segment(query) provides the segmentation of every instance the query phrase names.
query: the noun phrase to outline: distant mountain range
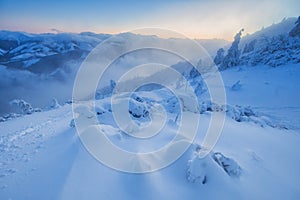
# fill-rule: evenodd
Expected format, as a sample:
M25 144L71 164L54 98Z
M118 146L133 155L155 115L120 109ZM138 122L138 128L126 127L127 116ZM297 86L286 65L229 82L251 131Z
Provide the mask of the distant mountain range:
M28 70L34 73L47 73L52 72L58 68L63 67L66 62L73 60L80 61L98 44L110 36L106 34L96 34L88 32L77 34L70 33L48 34L31 34L19 32L1 31L0 34L0 64L4 65L11 68L24 69Z
M88 32L78 33L80 34L72 33L59 33L55 34L51 33L39 34L32 34L20 32L0 31L0 64L4 65L11 68L26 70L37 74L44 73L52 73L59 68L63 69L66 63L73 61L80 62L86 57L89 52L101 42L111 36L107 34L99 34ZM205 39L201 40L196 40L212 55L220 47L229 44L227 40L213 39L210 40ZM184 42L184 39L174 39L180 42ZM157 37L156 40L166 40Z

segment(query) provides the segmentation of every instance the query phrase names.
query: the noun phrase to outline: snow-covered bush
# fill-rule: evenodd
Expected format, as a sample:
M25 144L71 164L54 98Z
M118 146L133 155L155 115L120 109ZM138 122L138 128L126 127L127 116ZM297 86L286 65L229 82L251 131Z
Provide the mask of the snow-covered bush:
M23 114L31 114L35 112L39 112L42 110L39 108L34 108L30 105L32 104L30 104L24 100L20 99L17 99L13 100L9 103L12 105L16 105L20 110Z
M58 103L58 102L56 98L53 98L50 106L50 109L56 109L62 106Z
M198 97L202 96L200 95L207 91L207 89L204 83L203 79L201 75L197 70L196 68L192 68L192 70L190 72L190 77L189 75L188 80L190 85L194 90L195 95Z
M241 175L242 169L239 165L234 159L226 157L221 153L219 152L215 152L217 153L212 152L203 158L199 154L202 147L198 144L194 144L193 143L192 148L194 145L195 149L192 153L191 158L188 162L187 166L187 170L186 177L188 181L194 183L198 182L204 184L206 184L209 179L216 174L222 171L223 170L231 177L238 177Z
M269 126L275 128L283 129L287 129L288 128L280 124L274 124L270 118L254 111L250 106L241 106L237 105L233 106L231 105L222 106L210 101L203 101L203 102L199 104L199 108L200 114L204 114L206 112L226 112L226 115L237 122L251 122L257 124L262 127Z
M129 110L128 110L131 115L135 118L141 118L141 117L145 118L149 117L149 103L148 103L142 98L134 94L133 93L132 97L129 102Z
M250 121L252 116L258 116L257 113L256 113L252 110L250 106L245 107L236 105L237 106L233 106L227 105L226 112L228 116L238 122Z
M225 111L226 108L208 100L209 101L204 101L201 103L200 104L200 109L199 107L200 114L204 114L203 113L208 111L211 112L218 112Z
M222 153L218 152L212 154L212 158L217 162L219 166L221 166L228 175L232 177L239 177L241 174L242 169L241 168L237 163L236 161L231 158L225 157Z

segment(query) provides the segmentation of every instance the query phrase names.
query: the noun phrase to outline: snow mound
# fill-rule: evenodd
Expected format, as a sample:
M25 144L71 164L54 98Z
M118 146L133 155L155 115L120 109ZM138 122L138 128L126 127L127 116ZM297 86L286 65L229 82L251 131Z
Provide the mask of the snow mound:
M150 105L149 102L145 101L144 99L140 97L135 94L134 94L130 100L129 105L129 112L132 117L137 118L148 118L149 116L149 109Z
M218 152L212 154L212 158L217 162L219 166L221 166L228 175L232 177L239 177L241 174L242 169L241 168L237 163L236 161L231 158L225 157L222 153Z
M201 158L199 154L199 150L201 149L200 145L196 145L196 147L195 151L193 151L191 159L188 162L188 167L186 175L186 177L188 181L194 183L198 182L202 184L206 184L208 181L217 171L220 172L220 168L226 172L230 177L238 177L241 175L242 169L239 165L234 159L226 157L221 153L219 152L215 152L217 153L211 152L210 154L203 158Z

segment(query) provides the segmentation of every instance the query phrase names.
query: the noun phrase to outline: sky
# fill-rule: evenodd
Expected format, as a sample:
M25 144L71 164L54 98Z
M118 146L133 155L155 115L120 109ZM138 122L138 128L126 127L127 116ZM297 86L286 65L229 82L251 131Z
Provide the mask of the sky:
M50 32L57 30L67 32L79 32L90 31L98 33L115 33L126 32L134 29L146 27L155 27L173 30L183 34L191 38L201 38L205 39L214 38L232 40L233 35L243 27L246 33L252 33L262 28L281 21L284 17L295 17L299 16L300 0L144 0L126 0L58 0L0 0L0 30L24 31L33 33Z

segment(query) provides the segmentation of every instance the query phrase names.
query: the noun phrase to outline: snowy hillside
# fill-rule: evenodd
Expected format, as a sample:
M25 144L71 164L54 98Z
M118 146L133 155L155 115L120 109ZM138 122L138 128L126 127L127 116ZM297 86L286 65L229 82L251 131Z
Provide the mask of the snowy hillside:
M141 199L150 200L165 199L169 200L206 199L250 200L255 199L296 200L300 199L299 179L300 159L299 154L300 134L300 36L298 31L300 21L295 24L294 18L290 18L243 38L243 29L238 32L228 50L218 49L229 44L223 40L199 40L204 49L192 40L174 38L164 39L154 35L123 33L111 37L105 34L84 33L32 34L16 32L0 31L0 199L101 199L124 200ZM217 50L217 54L213 60L210 55Z
M243 65L247 66L266 65L270 66L275 67L282 65L291 64L295 64L300 63L300 46L299 27L300 21L295 18L286 19L279 23L266 28L253 34L242 37L243 29L242 29L235 35L233 43L227 51L227 56L224 49L222 48L217 51L214 61L217 66L218 64L220 71L234 66L239 66ZM294 20L294 23L290 23Z
M131 174L119 172L104 166L91 156L80 141L72 122L72 112L70 103L50 110L27 115L1 123L0 130L0 199L180 199L196 199L200 197L206 199L300 199L300 193L298 185L300 162L298 149L300 142L299 116L300 112L299 95L299 80L300 70L298 66L291 65L273 68L262 66L251 68L233 68L222 72L227 92L228 101L226 123L220 139L211 154L204 159L200 159L197 153L201 146L211 113L222 109L203 101L200 105L201 120L197 136L189 150L173 164L161 170L145 174ZM171 93L162 89L151 91L136 92L132 99L132 103L129 112L133 120L139 123L147 123L148 117L147 110L156 103L164 106L167 112L167 123L162 132L150 140L143 141L135 139L121 131L113 121L109 98L105 98L97 101L95 112L99 121L103 124L101 128L107 137L118 146L132 152L144 152L163 146L173 138L179 122L177 118L178 102L173 98ZM232 87L238 80L241 87Z
M264 27L260 30L252 34L244 35L246 36L241 39L241 47L243 48L245 44L250 42L255 39L262 37L269 37L269 38L280 35L287 35L294 26L297 19L296 17L291 17L289 18L284 18L281 22L277 23L275 23L267 27Z

